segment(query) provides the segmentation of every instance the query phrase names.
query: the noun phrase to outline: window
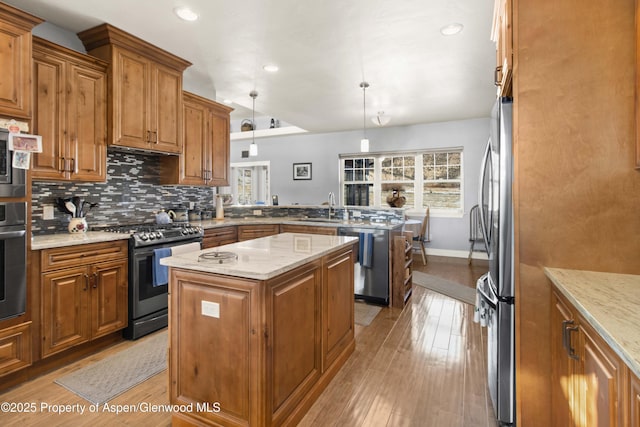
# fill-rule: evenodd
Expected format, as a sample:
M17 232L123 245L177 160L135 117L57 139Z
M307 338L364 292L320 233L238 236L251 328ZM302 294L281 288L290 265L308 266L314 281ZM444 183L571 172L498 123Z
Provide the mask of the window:
M231 178L230 187L219 188L219 193L231 193L233 196L234 204L245 205L268 204L270 200L270 178L269 171L271 162L266 161L262 162L253 162L231 163Z
M463 214L463 202L462 149L457 149L392 153L367 153L362 156L340 156L342 175L341 189L344 204L354 206L387 206L387 197L398 191L407 199L404 208L408 211L423 212L428 206L433 214L445 216Z

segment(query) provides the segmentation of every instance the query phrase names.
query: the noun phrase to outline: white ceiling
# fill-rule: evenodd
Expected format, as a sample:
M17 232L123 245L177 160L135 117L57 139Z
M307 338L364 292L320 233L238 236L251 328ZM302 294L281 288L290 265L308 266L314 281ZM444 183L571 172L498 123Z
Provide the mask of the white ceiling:
M391 117L390 126L445 121L489 116L495 93L492 74L495 63L495 45L489 40L494 0L63 0L2 0L74 33L107 22L156 45L193 63L185 72L185 88L218 100L231 99L235 109L232 118L248 118L251 114L250 90L257 90L256 113L274 117L312 132L324 132L359 129L363 124L363 100L360 82L365 80L371 85L367 92L367 126L374 126L369 119L381 110ZM197 22L185 22L174 16L173 9L177 6L188 6L201 16ZM459 35L444 37L438 29L453 22L463 23L464 29ZM262 67L268 63L278 64L280 71L268 74Z

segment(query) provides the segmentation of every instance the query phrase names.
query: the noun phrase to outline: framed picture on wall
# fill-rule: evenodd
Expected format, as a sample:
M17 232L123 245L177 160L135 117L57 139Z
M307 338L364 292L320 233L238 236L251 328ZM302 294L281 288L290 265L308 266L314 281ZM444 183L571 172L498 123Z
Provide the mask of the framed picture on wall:
M312 180L312 163L293 163L293 180Z

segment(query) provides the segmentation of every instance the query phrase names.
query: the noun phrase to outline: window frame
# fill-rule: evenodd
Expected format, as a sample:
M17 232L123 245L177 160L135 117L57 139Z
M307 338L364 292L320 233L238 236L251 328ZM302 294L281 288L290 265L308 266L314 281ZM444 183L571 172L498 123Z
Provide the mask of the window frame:
M464 157L464 147L447 147L422 150L415 150L380 152L356 153L339 154L339 170L340 200L345 201L345 184L371 183L373 187L373 203L370 207L374 208L389 207L383 197L383 185L388 185L389 181L382 181L382 160L390 156L399 157L414 156L414 181L403 181L413 183L414 207L405 207L405 215L410 216L418 216L423 215L426 208L422 208L424 184L428 182L460 182L460 208L446 209L430 207L430 216L460 218L464 216L465 200ZM438 153L460 153L460 175L458 179L435 180L424 180L424 154L434 155ZM373 181L345 181L345 160L374 158L374 168ZM352 208L357 209L358 205Z

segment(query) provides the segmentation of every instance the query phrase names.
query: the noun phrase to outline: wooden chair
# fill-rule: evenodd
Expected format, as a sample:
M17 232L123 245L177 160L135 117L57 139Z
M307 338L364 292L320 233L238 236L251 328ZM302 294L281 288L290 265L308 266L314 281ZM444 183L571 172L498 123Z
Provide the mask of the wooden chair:
M420 234L412 238L414 242L419 242L423 263L426 267L427 263L426 251L424 243L430 242L429 216L429 208L427 207L425 216L422 223Z

